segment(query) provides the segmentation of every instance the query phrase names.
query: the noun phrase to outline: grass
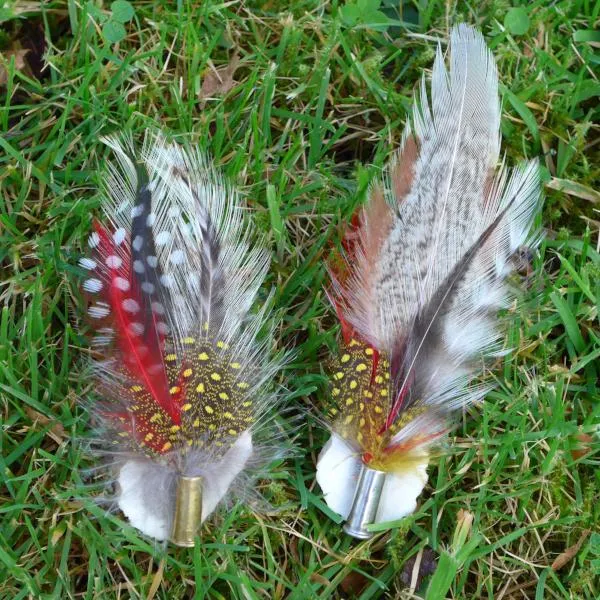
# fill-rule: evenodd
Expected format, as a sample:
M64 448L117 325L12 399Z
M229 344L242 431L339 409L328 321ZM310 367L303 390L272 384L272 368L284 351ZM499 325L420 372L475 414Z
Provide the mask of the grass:
M42 3L4 3L0 45L4 57L0 146L0 263L2 268L0 334L0 576L0 598L477 598L600 598L599 337L600 270L598 200L600 177L598 46L599 3L588 0L526 3L530 21L524 33L515 36L503 27L509 1L383 3L380 8L393 21L382 26L377 12L347 13L340 2L136 2L123 41L112 43L118 15L108 3L55 0ZM153 123L208 150L216 163L243 191L258 228L268 234L274 260L267 287L277 287L276 305L285 313L278 341L299 351L288 373L292 399L298 406L324 406L326 387L321 365L337 338L335 319L323 296L324 258L399 139L422 70L431 68L436 36L445 37L451 24L463 20L479 25L496 55L502 80L504 148L511 163L539 155L544 166L546 238L526 275L523 299L511 308L506 345L516 349L490 369L498 385L482 405L469 411L453 435L448 453L430 468L430 479L416 513L367 543L351 542L331 518L314 481L314 464L327 434L310 420L299 430L299 457L277 465L260 488L279 510L262 516L238 506L202 529L202 548L161 550L118 518L82 498L91 462L72 440L86 433L87 417L76 400L90 395L94 384L82 375L88 350L79 319L76 262L99 202L95 194L106 153L99 136L128 128L137 138ZM231 87L204 98L211 72L229 64L236 53L240 60ZM23 61L12 51L30 48Z

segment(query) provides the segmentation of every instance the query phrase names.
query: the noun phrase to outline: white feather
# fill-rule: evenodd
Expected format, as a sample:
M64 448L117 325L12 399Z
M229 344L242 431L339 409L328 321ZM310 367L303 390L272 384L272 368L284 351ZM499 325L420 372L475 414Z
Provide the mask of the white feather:
M339 435L333 434L320 453L317 465L317 481L323 492L326 503L335 512L347 519L351 509L362 461L355 451ZM417 498L428 480L426 469L428 462L428 457L424 454L422 460L412 466L409 471L388 474L387 473L374 523L379 523L396 520L414 512Z
M433 69L430 106L423 78L420 102L413 115L413 126L419 148L411 191L401 204L398 217L381 253L376 306L380 312L376 337L371 331L367 339L377 338L379 348L392 353L399 339L407 335L416 316L432 299L435 293L468 250L510 203L510 207L494 233L479 253L453 296L451 309L443 321L445 350L427 357L417 354L413 361L426 361L430 373L445 373L440 377L431 377L428 394L435 396L455 378L459 397L465 374L473 371L472 358L497 353L502 336L494 312L508 304L510 292L504 281L511 270L510 258L519 247L529 241L532 223L540 205L538 165L534 160L509 174L503 166L495 173L499 152L500 110L496 67L480 33L465 24L452 29L450 38L451 68L447 73L439 46ZM391 195L388 182L387 197Z
M126 461L120 469L118 478L119 490L117 501L119 507L133 526L145 534L162 541L170 537L176 489L176 481L170 469L157 465L149 459L133 459ZM252 454L252 437L247 430L237 440L221 459L215 462L204 456L193 455L187 458L189 465L186 470L188 476L203 476L202 497L202 523L212 514L229 489L235 479L245 467Z
M414 181L410 192L400 205L400 214L382 252L378 289L381 341L382 347L389 347L411 322L419 308L424 306L482 229L483 192L486 179L498 160L500 123L496 67L480 33L462 24L453 30L451 36L451 69L448 75L440 48L435 59L431 87L431 109L423 78L419 104L413 115L413 129L420 150L414 169Z

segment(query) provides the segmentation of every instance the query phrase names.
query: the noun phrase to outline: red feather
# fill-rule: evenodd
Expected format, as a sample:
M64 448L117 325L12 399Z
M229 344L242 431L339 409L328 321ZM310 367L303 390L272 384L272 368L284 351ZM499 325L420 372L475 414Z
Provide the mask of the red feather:
M103 299L110 307L109 317L115 333L119 358L125 366L130 376L147 390L154 400L169 416L175 425L180 424L181 420L179 403L170 393L163 353L164 342L154 348L146 344L144 338L136 328L136 310L126 310L127 302L132 307L141 307L143 302L139 289L132 272L129 244L116 245L113 236L96 221L93 226L100 239L94 251L94 260L109 266L109 280L104 288ZM164 337L157 329L156 315L152 312L152 318L145 321L144 326L153 329L147 338L156 338L164 341ZM111 267L110 257L116 256L122 259L120 265ZM128 289L124 291L118 283L120 277L128 282Z

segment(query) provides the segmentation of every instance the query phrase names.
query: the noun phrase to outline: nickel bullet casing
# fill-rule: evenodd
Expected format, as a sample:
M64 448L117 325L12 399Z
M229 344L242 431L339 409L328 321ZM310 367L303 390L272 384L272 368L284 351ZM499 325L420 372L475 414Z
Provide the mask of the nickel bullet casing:
M347 534L359 539L368 539L374 535L366 529L366 526L374 523L378 508L386 475L384 472L369 468L363 464L358 478L357 485L349 515L343 528Z

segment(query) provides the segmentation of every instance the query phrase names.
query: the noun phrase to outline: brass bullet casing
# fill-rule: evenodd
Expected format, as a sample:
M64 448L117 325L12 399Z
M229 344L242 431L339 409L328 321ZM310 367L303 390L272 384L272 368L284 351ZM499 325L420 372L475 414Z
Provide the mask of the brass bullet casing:
M374 534L367 530L367 525L372 524L375 520L383 488L385 481L386 473L378 470L372 469L363 464L357 480L357 485L352 504L351 509L343 529L348 535L360 539L370 539Z
M171 538L171 542L182 547L193 547L195 537L201 523L202 511L202 490L203 478L200 476L195 477L179 476L177 483L175 509Z

